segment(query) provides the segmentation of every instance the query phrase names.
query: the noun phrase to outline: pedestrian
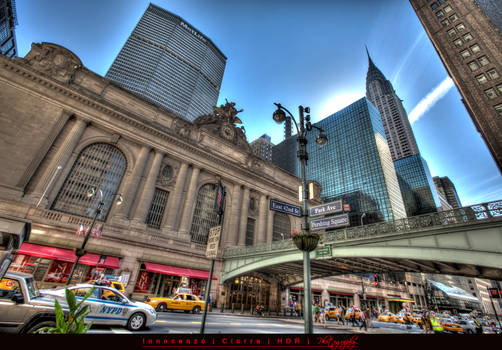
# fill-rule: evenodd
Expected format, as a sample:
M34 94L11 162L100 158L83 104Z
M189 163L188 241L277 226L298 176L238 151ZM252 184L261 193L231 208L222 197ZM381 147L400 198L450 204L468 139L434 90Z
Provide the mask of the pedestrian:
M319 321L324 324L324 328L326 328L326 315L328 307L325 307L320 309L320 314Z
M370 309L370 308L367 307L364 313L365 313L365 317L367 321L366 321L369 327L374 328L373 324L372 313Z
M358 325L356 319L356 311L354 305L353 305L351 309L350 318L353 327L357 327Z
M481 324L477 318L473 318L475 319L473 320L476 332L476 334L481 334L483 333L483 329Z
M342 325L346 324L345 323L346 309L344 305L342 305L341 308L341 315Z
M441 323L440 319L433 311L431 314L430 320L433 332L437 334L443 332L443 327Z
M365 312L362 310L361 309L359 313L360 317L361 324L359 328L359 330L360 328L361 330L364 325L365 331L367 331L367 327L366 318Z

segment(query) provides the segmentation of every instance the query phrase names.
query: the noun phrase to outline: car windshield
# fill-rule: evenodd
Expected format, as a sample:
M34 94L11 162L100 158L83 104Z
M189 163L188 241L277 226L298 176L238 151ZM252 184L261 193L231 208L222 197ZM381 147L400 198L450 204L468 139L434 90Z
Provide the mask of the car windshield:
M28 278L26 279L26 283L28 294L30 299L34 299L35 298L40 297L40 293L33 279L34 278Z

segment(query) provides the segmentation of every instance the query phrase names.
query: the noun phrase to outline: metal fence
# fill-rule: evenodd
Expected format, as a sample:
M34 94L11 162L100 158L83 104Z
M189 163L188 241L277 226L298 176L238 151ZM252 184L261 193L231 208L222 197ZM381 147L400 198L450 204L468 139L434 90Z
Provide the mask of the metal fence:
M444 227L462 226L468 224L492 221L502 221L502 200L489 202L446 211L432 213L386 222L375 223L362 226L349 227L328 232L321 232L321 240L325 243L331 243L370 238L383 236L396 235L429 230ZM225 249L224 258L229 258L264 253L275 250L294 250L296 247L290 238L285 240L262 244L249 247L238 247Z

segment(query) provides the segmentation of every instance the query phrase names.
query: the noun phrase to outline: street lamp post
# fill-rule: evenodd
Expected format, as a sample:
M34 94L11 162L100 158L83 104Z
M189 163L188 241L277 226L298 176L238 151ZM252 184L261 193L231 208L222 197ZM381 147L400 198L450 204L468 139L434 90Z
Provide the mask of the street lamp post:
M310 113L309 107L299 106L299 126L293 115L284 107L280 104L274 103L278 109L273 113L273 118L278 124L283 123L287 118L285 111L294 122L297 132L297 141L299 145L297 155L300 161L301 165L302 197L302 222L301 226L303 234L299 235L293 236L293 241L298 248L303 251L304 289L305 293L304 304L304 312L305 334L313 334L312 309L311 275L310 264L310 252L314 250L318 244L319 236L310 234L310 229L308 219L308 201L309 197L306 176L306 165L308 158L306 146L307 142L306 134L314 128L319 129L319 133L316 139L316 143L322 145L327 142L327 138L322 129L311 124L309 115L304 116L304 113Z
M102 209L104 205L103 194L101 190L98 191L99 198L99 202L94 215L91 225L87 231L83 242L81 248L75 250L76 258L74 264L67 280L66 285L70 284L75 270L81 257L86 254L85 247L97 219L97 218L101 213ZM93 187L87 191L87 197L90 198L96 196L96 189ZM118 194L117 205L119 205L122 203L122 196Z

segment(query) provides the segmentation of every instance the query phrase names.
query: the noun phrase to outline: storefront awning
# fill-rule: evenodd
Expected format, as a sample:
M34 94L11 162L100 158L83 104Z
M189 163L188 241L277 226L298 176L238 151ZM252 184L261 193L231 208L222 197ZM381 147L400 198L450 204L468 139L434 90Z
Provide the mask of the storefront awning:
M147 262L144 262L145 267L147 272L159 273L167 275L180 276L187 276L185 277L200 279L205 280L209 279L209 272L207 271L191 269L159 264ZM217 281L217 278L213 275L212 279Z
M394 298L392 299L388 299L389 302L400 302L411 303L415 303L415 301L413 300L401 298Z
M457 287L453 286L448 286L442 283L436 281L430 280L426 280L430 283L437 289L438 289L449 297L466 301L475 302L480 302L477 298L471 295L467 292Z
M76 256L73 250L39 245L25 242L18 251L18 254L34 256L47 259L58 260L68 262L75 262ZM87 253L79 259L79 264L117 269L120 268L119 259L115 257L106 256L106 259L100 263L101 256L97 254Z

